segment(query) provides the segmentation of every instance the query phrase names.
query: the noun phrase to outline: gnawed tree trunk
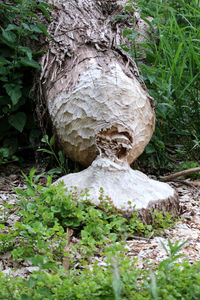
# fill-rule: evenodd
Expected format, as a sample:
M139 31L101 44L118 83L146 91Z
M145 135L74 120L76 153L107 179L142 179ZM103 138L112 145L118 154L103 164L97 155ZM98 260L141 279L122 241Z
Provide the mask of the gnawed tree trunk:
M126 1L68 0L54 0L55 9L52 15L52 21L49 27L49 31L52 37L47 53L41 59L42 70L40 80L40 97L46 100L47 105L52 122L57 134L61 147L71 159L77 161L86 166L92 165L87 169L77 174L71 174L61 178L68 187L77 186L79 190L90 189L91 201L98 204L99 200L99 188L103 188L105 197L111 199L113 205L125 211L133 210L133 205L137 209L148 211L156 207L163 210L172 211L177 215L178 209L178 203L175 191L167 184L151 180L145 175L140 172L132 170L129 165L141 154L153 134L155 123L155 116L153 106L153 102L140 78L136 64L119 46L123 43L122 36L122 30L133 25L123 18L115 18L117 14L121 16Z

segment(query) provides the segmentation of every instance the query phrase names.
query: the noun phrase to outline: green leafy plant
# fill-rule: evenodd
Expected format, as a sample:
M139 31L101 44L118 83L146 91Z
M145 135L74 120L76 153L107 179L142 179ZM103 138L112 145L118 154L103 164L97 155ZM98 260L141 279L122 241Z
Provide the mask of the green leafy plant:
M151 273L151 281L149 286L151 290L151 292L153 299L161 299L163 291L165 296L167 293L167 289L165 292L165 288L164 286L163 290L159 291L160 287L159 288L160 283L159 280L164 276L165 280L166 287L168 282L171 282L171 276L170 272L177 268L178 271L179 265L175 266L174 263L181 257L183 257L183 254L178 254L179 252L184 246L188 241L189 240L187 240L182 243L179 242L181 241L176 241L174 245L172 243L170 239L168 237L168 249L165 244L161 241L162 246L168 256L168 258L164 260L160 263L158 267L158 271L156 270L158 276L155 276L155 274ZM175 289L174 291L177 296L180 293L177 293ZM172 299L176 299L174 298L172 297ZM172 278L174 275L173 273ZM161 278L158 277L162 276L161 277Z
M69 171L67 167L68 163L68 161L63 151L61 150L58 151L58 153L57 155L55 150L54 150L55 136L53 136L49 139L48 135L45 135L41 140L41 142L45 143L48 147L50 149L42 148L41 148L36 151L40 151L48 154L54 157L57 167L48 171L49 176L50 175L53 174L64 174L69 173Z
M161 241L162 246L168 256L168 258L160 263L159 268L162 269L162 267L165 271L165 272L170 270L174 262L178 259L183 256L182 254L178 254L178 253L188 241L189 240L187 240L182 243L179 242L181 241L176 241L174 245L172 243L170 239L168 237L168 243L169 251L163 242Z
M31 70L37 70L41 68L34 58L41 53L34 49L34 45L38 40L40 35L45 35L49 37L45 24L41 23L37 13L42 12L49 21L50 16L48 9L52 7L44 1L18 0L19 1L12 0L4 3L0 3L0 14L1 18L0 31L0 83L2 87L0 94L0 139L2 146L0 149L0 163L18 159L15 155L19 145L23 145L25 140L33 145L38 138L40 131L34 123L33 113L30 109L31 96L30 95L30 90L32 82L26 79L31 77ZM28 46L32 43L32 47Z
M176 242L174 245L168 240L169 251L165 245L162 245L170 257L163 261L155 268L153 273L148 267L144 270L136 267L134 261L119 252L113 256L108 256L103 267L96 262L89 266L85 265L83 269L77 270L71 268L67 274L61 266L56 266L56 268L50 271L46 270L36 271L25 280L19 277L12 277L0 274L0 297L5 300L10 299L63 299L67 300L76 299L87 299L91 300L96 299L134 299L138 300L165 299L186 299L190 300L199 298L200 294L199 282L200 278L199 275L200 265L198 261L192 265L185 261L181 263L177 263L177 259L180 258L179 252L185 243Z
M155 209L152 213L152 226L156 232L157 234L160 231L162 231L169 228L171 226L175 225L176 221L177 223L178 218L174 218L172 215L167 212L160 211L156 210Z

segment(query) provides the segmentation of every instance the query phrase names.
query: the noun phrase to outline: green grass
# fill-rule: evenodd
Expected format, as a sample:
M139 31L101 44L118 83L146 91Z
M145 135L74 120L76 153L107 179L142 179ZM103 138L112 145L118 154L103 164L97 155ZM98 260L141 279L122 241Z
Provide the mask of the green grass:
M200 74L200 8L199 1L194 0L190 1L150 0L151 1L138 0L136 6L141 13L141 17L148 22L147 17L149 16L153 17L151 28L151 37L146 39L142 44L135 44L134 47L129 47L129 52L136 60L140 68L143 79L148 88L150 94L154 97L155 101L157 121L155 133L150 144L146 146L146 151L141 159L147 160L156 168L160 168L173 167L173 158L180 160L194 160L198 161L200 157L200 134L199 130L200 126L200 94L199 90ZM131 9L133 5L133 1L128 1L127 9ZM145 59L141 61L141 50L147 55ZM175 156L169 154L173 152Z

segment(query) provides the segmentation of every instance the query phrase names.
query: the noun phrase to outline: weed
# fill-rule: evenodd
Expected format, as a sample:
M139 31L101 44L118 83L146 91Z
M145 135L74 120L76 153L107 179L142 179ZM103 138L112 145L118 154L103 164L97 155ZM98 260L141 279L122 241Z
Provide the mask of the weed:
M56 136L53 136L49 139L48 135L45 135L41 140L41 142L46 143L49 149L44 148L40 148L36 151L40 151L48 154L54 157L57 167L48 171L49 176L50 175L57 174L65 174L69 173L69 171L67 167L68 163L68 161L63 151L62 150L58 151L58 153L57 155L54 149L55 137Z
M47 30L45 25L41 23L36 13L40 10L48 20L50 16L48 10L51 6L44 1L18 0L19 1L12 0L7 3L0 3L1 28L0 29L0 83L2 87L0 94L0 139L2 143L0 150L0 163L4 163L18 159L15 154L18 150L19 144L23 145L25 139L33 146L36 142L40 133L34 122L33 114L30 108L31 97L30 96L30 90L32 82L26 79L32 76L27 76L31 71L40 69L40 65L33 59L41 53L29 47L30 42L37 42L40 35L44 35L48 36Z

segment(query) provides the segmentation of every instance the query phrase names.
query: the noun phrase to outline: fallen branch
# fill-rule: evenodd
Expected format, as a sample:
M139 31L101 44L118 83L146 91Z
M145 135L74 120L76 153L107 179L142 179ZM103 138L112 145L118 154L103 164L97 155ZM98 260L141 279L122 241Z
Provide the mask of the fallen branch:
M178 177L187 175L192 173L199 172L200 172L200 167L195 167L197 168L193 168L185 170L172 174L169 175L164 177L161 177L160 180L161 181L165 182L173 180L173 179Z
M193 188L194 189L199 192L199 188L198 188L200 185L194 184L196 183L191 181L189 182L185 180L175 180L173 181L181 184L186 185Z

